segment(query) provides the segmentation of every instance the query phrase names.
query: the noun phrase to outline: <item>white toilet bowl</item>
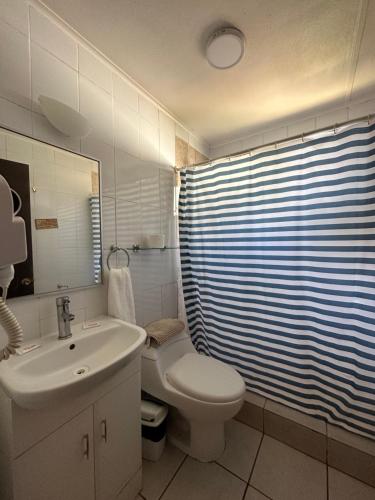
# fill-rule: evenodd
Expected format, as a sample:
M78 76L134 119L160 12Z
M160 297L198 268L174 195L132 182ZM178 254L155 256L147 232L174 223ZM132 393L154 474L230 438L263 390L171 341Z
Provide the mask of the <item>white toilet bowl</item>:
M168 433L169 439L178 447L193 457L203 462L213 461L221 455L225 447L224 422L232 418L241 408L245 391L244 379L231 367L214 359L197 353L188 334L182 333L173 337L161 346L145 347L142 356L142 389L151 395L165 402L178 410L188 423L187 434L182 432L180 425L173 425Z

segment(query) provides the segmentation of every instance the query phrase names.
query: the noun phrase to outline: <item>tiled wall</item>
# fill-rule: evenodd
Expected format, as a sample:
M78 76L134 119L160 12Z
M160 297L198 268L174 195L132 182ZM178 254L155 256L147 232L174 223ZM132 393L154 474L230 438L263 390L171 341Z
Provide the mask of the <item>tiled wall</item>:
M170 206L172 174L166 169L175 162L175 136L179 136L203 154L208 154L208 146L177 122L152 98L79 37L36 2L27 2L23 0L1 0L0 16L0 124L30 136L102 160L104 220L103 232L106 250L111 243L126 245L134 243L142 231L160 231L167 234L173 244L174 220L171 215ZM174 314L176 299L174 252L168 250L163 253L155 251L131 256L138 318L142 324L161 315ZM55 98L79 111L88 118L93 129L89 136L81 140L65 137L52 128L41 113L37 100L40 93ZM9 304L24 326L26 339L56 330L54 295L39 298L10 300ZM69 292L77 322L106 311L106 295L104 285L89 290ZM0 342L3 335L0 330Z
M335 124L362 117L375 113L375 96L367 100L351 102L340 108L299 121L295 122L287 122L283 125L276 128L272 128L239 138L232 141L219 144L211 145L210 150L210 158L216 158L236 153L237 152L262 146L262 145L283 140L300 134L335 125Z

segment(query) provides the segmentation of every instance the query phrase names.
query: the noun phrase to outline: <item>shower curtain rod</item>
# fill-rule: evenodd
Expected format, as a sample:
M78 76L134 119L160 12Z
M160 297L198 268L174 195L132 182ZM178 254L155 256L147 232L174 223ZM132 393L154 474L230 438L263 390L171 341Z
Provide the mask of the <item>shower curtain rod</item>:
M236 153L215 158L189 166L173 167L176 172L186 169L194 169L218 160L229 158L230 159L250 153L255 150L270 147L274 145L276 150L276 147L284 143L291 142L299 139L303 140L311 135L316 134L327 131L334 131L338 128L346 125L364 121L370 122L375 116L375 114L371 114L358 118L339 123L328 127L325 127L311 131L286 138L279 141L274 141L252 148L240 151Z

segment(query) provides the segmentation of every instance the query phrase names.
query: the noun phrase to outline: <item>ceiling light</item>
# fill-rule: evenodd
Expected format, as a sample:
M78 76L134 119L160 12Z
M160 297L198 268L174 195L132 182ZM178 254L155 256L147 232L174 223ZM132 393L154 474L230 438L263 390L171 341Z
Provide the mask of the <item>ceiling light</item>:
M86 118L74 109L56 100L40 94L39 99L39 103L44 115L53 126L63 134L69 137L81 138L87 136L91 129L91 126Z
M207 59L212 66L219 69L227 69L237 64L242 59L244 52L245 37L241 31L235 28L222 28L211 35L207 43L206 54Z

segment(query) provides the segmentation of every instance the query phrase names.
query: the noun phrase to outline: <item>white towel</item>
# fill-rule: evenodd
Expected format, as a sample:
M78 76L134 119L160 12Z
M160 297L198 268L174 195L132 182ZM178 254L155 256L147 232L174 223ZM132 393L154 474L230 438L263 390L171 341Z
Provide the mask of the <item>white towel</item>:
M126 266L121 268L112 268L109 273L108 298L108 314L124 321L135 324L136 324L134 299L130 271Z

